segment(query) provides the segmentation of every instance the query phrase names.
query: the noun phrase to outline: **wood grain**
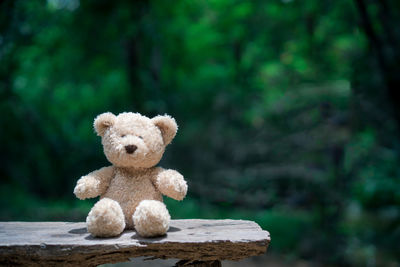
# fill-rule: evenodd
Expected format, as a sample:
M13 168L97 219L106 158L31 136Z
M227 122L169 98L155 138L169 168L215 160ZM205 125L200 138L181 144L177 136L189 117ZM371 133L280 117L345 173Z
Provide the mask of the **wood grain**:
M0 265L73 265L95 266L101 264L129 261L129 258L144 256L163 259L172 258L191 261L238 260L265 253L270 241L270 236L268 232L261 229L255 222L242 220L207 220L193 219L191 220L172 220L170 228L166 236L154 238L143 238L137 235L135 231L126 231L118 237L112 238L94 238L87 232L85 223L59 222L0 222Z

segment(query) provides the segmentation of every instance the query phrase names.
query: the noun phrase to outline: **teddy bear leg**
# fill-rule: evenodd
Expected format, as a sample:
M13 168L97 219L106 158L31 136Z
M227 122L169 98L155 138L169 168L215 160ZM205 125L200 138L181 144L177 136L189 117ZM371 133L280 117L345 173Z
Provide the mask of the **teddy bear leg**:
M103 198L96 203L91 210L88 215L86 220L88 232L97 237L109 237L116 236L122 233L125 227L125 220L123 212L118 202L108 198Z
M139 235L146 237L151 237L165 235L169 227L170 220L170 216L165 204L159 201L155 200L144 200L139 203L132 217L133 218L134 226Z

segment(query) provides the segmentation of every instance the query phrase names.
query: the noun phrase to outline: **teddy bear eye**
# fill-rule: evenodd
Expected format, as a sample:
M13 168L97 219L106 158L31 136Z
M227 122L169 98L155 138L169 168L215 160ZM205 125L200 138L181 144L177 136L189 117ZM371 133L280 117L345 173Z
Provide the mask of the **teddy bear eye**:
M141 136L137 136L141 139L143 139L143 137Z
M125 137L127 135L124 134L122 135L121 136L121 137Z

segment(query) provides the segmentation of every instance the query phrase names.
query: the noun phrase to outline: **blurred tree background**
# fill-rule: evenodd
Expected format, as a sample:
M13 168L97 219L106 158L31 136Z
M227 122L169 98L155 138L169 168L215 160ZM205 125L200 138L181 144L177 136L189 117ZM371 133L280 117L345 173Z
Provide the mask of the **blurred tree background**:
M400 132L400 2L393 0L279 0L267 1L209 0L176 1L40 0L9 0L0 2L0 132L1 148L0 220L84 220L94 201L78 201L72 193L76 180L82 175L108 164L103 154L100 139L93 133L92 122L97 113L132 111L150 116L167 113L175 117L180 127L177 137L168 148L161 165L179 170L189 182L189 195L183 202L166 200L173 218L238 218L255 220L272 235L271 250L289 259L304 259L325 265L397 266L400 259Z

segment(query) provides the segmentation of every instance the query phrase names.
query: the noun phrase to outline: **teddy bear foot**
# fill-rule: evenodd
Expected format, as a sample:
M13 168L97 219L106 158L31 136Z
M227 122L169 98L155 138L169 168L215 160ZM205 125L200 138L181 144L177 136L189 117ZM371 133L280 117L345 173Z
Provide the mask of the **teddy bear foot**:
M140 236L147 237L151 237L165 235L169 227L170 220L170 216L166 207L164 203L154 200L143 200L137 207L132 217L133 219L135 229Z
M123 212L118 202L108 198L103 198L95 204L89 213L86 220L88 232L97 237L110 237L117 236L122 233L125 227L125 220Z

